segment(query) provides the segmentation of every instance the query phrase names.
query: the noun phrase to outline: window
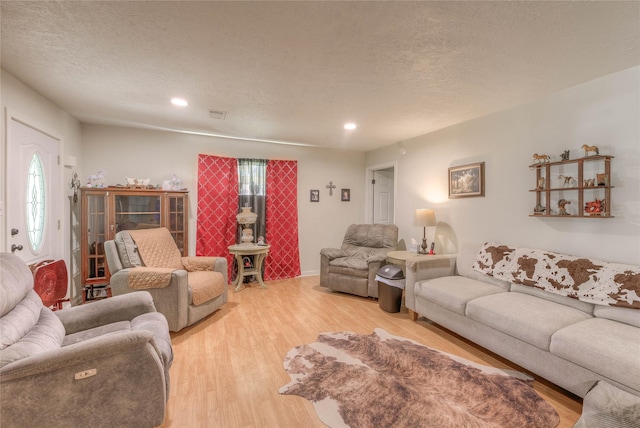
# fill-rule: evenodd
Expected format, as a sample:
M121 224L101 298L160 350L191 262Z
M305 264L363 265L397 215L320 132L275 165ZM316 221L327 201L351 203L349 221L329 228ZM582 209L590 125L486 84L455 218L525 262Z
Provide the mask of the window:
M45 215L46 199L44 170L40 154L36 153L32 156L28 171L26 194L26 217L28 241L32 252L37 253L40 249L43 242L45 222Z

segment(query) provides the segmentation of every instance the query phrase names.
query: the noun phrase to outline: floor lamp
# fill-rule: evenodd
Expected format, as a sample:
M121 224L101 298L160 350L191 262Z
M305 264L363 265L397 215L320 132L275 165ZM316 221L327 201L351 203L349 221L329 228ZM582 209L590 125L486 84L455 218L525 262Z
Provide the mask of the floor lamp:
M423 236L422 243L419 248L418 253L421 254L427 254L430 252L426 249L428 248L426 237L426 227L431 227L436 226L436 220L434 211L431 209L418 209L415 211L414 222L414 226L423 227Z

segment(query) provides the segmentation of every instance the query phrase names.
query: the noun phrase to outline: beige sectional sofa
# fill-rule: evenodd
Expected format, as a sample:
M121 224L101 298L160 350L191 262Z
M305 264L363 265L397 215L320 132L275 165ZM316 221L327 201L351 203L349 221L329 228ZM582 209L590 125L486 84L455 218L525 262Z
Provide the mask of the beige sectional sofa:
M525 249L487 243L463 245L455 260L455 274L436 278L429 269L421 269L419 260L407 262L406 305L408 309L468 339L579 396L583 397L597 381L603 380L640 397L640 267L569 256L546 251Z

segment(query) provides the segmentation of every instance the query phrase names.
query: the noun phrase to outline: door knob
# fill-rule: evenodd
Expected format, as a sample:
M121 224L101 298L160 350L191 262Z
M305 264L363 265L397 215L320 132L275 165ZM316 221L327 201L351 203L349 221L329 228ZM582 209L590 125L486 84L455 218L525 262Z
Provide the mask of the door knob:
M16 251L16 250L20 251L23 250L23 245L19 245L13 244L12 243L11 250L12 253Z

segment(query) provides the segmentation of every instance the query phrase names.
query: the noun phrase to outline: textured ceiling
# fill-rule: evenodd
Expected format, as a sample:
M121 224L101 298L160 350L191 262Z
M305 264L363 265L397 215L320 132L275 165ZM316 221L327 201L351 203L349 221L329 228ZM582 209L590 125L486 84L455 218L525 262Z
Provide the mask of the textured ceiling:
M83 122L141 127L154 127L358 150L374 149L539 98L547 94L640 64L640 2L364 2L316 2L112 1L19 2L1 1L1 67ZM168 104L173 95L188 98L190 106L181 110ZM224 121L209 118L209 109L228 112ZM348 132L341 129L346 120L358 123L358 130Z

